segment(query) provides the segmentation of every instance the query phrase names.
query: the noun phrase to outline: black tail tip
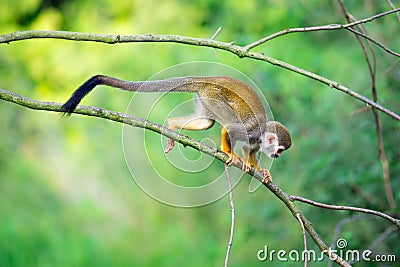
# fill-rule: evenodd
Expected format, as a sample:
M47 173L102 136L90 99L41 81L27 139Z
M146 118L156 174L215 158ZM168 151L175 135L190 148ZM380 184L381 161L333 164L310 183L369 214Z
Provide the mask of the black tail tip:
M96 86L103 83L102 79L103 75L97 75L92 77L84 83L74 92L70 98L66 103L62 105L60 111L64 113L65 116L68 116L72 114L84 96L88 94Z
M69 116L73 113L76 108L78 103L72 103L71 98L70 100L66 102L66 103L61 106L60 110L63 114L63 116Z

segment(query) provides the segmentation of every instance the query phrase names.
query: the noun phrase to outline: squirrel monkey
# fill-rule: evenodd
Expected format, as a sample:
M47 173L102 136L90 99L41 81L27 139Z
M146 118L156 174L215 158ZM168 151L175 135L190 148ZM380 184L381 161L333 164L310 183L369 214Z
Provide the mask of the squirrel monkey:
M148 92L195 92L195 114L185 117L169 118L167 122L169 129L205 130L213 126L216 120L223 126L221 148L229 157L227 164L235 164L241 161L243 165L243 169L247 174L252 167L263 174L265 184L270 178L269 171L261 168L257 158L257 153L260 149L268 156L272 158L278 158L280 154L291 146L291 138L288 130L279 122L267 120L266 112L260 99L250 86L239 80L229 77L222 77L196 76L172 78L162 80L133 82L102 75L97 75L92 77L84 83L75 91L67 102L62 106L61 111L67 114L71 114L85 95L86 95L98 85L105 85L129 91ZM233 150L236 141L243 141L244 145L242 149L243 158L239 157ZM167 153L174 148L174 140L168 138L168 145L163 152Z

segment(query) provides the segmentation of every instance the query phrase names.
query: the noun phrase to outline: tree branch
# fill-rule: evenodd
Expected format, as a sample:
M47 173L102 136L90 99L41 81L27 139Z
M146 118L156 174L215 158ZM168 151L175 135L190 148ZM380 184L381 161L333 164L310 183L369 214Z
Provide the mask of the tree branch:
M228 265L230 254L231 249L232 247L234 234L235 220L235 215L234 200L233 196L231 180L228 170L228 166L226 163L224 164L229 194L229 199L231 214L231 221L230 236L227 249L225 261L225 265L223 266L227 267Z
M396 9L396 8L392 2L390 1L392 0L386 0L386 1L393 10ZM400 23L400 14L399 13L395 14L397 15L397 18Z
M390 49L383 44L377 41L371 37L361 32L355 30L351 28L347 28L347 30L368 40L380 47L385 51L388 53L398 57L400 57L400 53L395 52Z
M394 13L400 12L400 8L390 10L373 16L365 19L360 20L350 23L342 25L340 24L333 24L322 26L317 26L297 28L291 28L280 31L268 36L263 38L244 47L248 51L253 48L259 45L278 37L288 34L298 32L306 32L327 30L331 30L348 29L354 26L369 22L381 17ZM393 55L400 56L399 54L395 53Z
M228 43L209 39L188 37L184 36L172 35L141 34L129 35L96 34L75 32L57 31L40 31L32 30L30 31L23 31L0 35L0 43L10 43L16 41L39 38L45 38L60 39L76 41L85 41L100 42L109 44L122 43L147 42L169 42L185 44L189 45L202 46L228 51L242 58L245 57L257 60L264 61L318 81L349 95L377 109L395 119L400 121L400 115L360 94L336 82L308 71L289 64L285 62L267 56L262 53L257 53L248 51L245 46L234 45L232 42ZM399 11L396 9L384 13L388 14Z
M192 147L197 150L205 153L216 158L224 163L228 160L228 156L215 148L210 147L200 142L189 137L170 130L159 125L141 118L137 118L117 112L95 107L85 106L78 106L74 113L89 116L97 117L122 123L133 126L147 129L163 135L176 141L184 145ZM266 184L263 184L285 204L295 218L301 220L306 230L323 253L335 261L341 266L349 267L350 265L335 253L331 251L327 245L320 237L313 227L311 222L304 216L294 203L290 196L279 188L274 182L270 181ZM56 112L60 112L61 104L52 102L37 101L0 88L0 99L20 105L35 110L43 110ZM262 183L264 178L262 174L256 171L252 168L249 174ZM242 170L242 163L233 165Z
M300 224L302 230L303 242L304 251L306 251L308 250L307 246L307 242L306 231L302 220L301 219L300 215L298 214L296 214L296 218L297 218ZM308 265L308 261L307 257L304 257L304 267L307 267Z
M379 114L377 110L373 108L372 111L374 117L375 123L376 132L378 140L378 154L381 162L383 173L383 178L386 196L389 208L393 211L396 207L396 204L393 195L390 179L390 175L389 164L385 153L383 137L382 132L382 125ZM356 31L351 28L347 29L354 33L363 51L371 77L371 87L373 99L376 103L378 100L378 95L376 81L376 55L370 43L371 39L367 37L365 30L364 30L360 24L358 26L362 33ZM338 0L347 21L356 20L348 11L343 0ZM373 61L371 62L367 51L365 46L360 37L360 35L366 36L368 45L372 56Z
M400 229L400 219L397 219L390 216L384 213L373 210L348 206L340 206L332 205L321 203L304 198L299 196L289 196L290 200L293 201L298 201L318 207L328 209L337 210L341 210L354 211L363 213L370 214L380 217L381 217L389 221L395 225Z
M215 39L222 29L221 25L212 36L210 39L213 40Z

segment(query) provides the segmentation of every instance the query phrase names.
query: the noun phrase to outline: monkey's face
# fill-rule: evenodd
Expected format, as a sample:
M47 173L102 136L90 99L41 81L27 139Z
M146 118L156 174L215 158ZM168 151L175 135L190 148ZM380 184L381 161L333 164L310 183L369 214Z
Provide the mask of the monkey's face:
M285 146L279 144L279 140L276 134L268 132L266 132L261 141L260 147L264 154L265 153L268 157L275 158L279 158L281 153L286 150Z
M272 158L276 158L280 157L281 153L291 147L291 137L289 131L280 123L276 121L268 121L266 125L266 131L264 135L261 140L261 148L264 153L268 156Z

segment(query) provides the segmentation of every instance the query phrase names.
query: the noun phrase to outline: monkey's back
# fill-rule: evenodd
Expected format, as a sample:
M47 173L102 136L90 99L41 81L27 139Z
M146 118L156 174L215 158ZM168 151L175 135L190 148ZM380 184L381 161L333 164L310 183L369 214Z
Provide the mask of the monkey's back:
M250 138L250 140L257 141L265 130L267 119L266 113L263 105L259 97L251 87L242 81L229 77L192 77L195 84L199 87L197 92L200 100L208 111L208 115L223 125L233 139L242 140L246 140Z

